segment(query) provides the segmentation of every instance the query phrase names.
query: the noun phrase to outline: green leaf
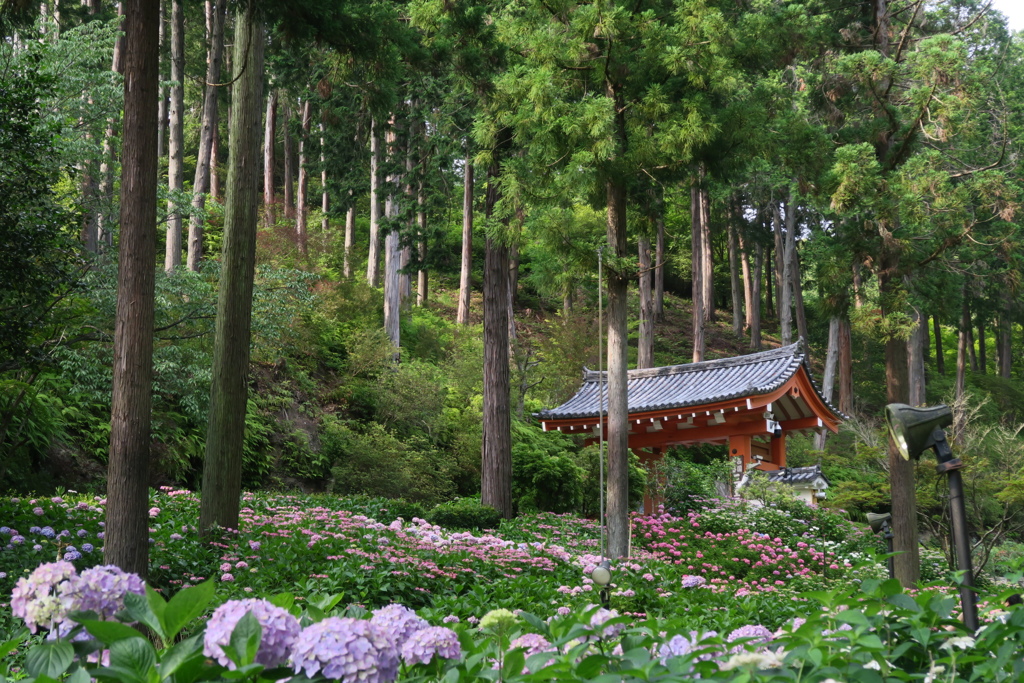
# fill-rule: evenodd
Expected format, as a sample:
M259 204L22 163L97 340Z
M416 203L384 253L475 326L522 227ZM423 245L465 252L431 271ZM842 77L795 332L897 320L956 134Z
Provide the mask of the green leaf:
M5 657L18 647L25 637L25 632L10 640L0 643L0 660Z
M158 616L154 613L147 596L138 595L134 593L127 593L125 596L125 611L130 618L147 626L160 636L166 640L162 624Z
M64 674L74 659L74 650L70 643L62 641L46 641L30 649L25 658L25 666L29 675L38 677L43 675L53 678L57 678Z
M233 659L236 665L243 667L253 663L258 650L262 633L262 629L257 619L252 613L248 612L237 623L231 635L230 643L238 659Z
M162 620L165 626L167 639L172 641L189 622L202 614L212 601L215 589L213 581L210 579L195 586L179 591L166 605Z
M92 679L87 670L81 668L77 668L64 679L64 683L89 683Z
M581 678L591 678L599 673L609 661L607 657L600 655L592 655L585 658L576 668L576 674Z
M917 613L921 612L921 607L909 596L904 593L897 593L886 598L886 602L887 602L898 608Z
M861 626L869 626L868 618L859 610L848 610L841 610L835 617L836 620L845 623Z
M150 642L143 638L131 638L111 643L110 648L110 668L122 669L133 673L139 680L144 681L148 679L150 670L156 665L156 654Z
M291 593L282 593L269 598L269 601L275 606L288 610L292 607L295 601L295 596Z
M162 654L159 670L161 678L165 679L175 673L191 658L197 658L202 660L201 648L202 644L202 634L198 634L176 644Z
M161 628L158 633L165 641L170 640L171 637L166 627L165 614L167 606L167 602L160 593L156 591L147 584L145 587L147 603L159 623Z
M117 641L129 638L142 638L143 634L133 628L121 623L95 620L80 621L88 633L98 640L107 645Z

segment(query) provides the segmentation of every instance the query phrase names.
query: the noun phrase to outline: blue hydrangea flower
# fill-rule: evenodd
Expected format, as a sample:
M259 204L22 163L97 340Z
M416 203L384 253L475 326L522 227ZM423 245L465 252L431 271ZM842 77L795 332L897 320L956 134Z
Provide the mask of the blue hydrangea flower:
M742 651L747 647L766 643L772 640L774 636L773 632L761 625L746 625L736 629L729 634L726 639L730 643L740 639L748 639L745 645L738 645L731 649L736 652Z
M331 617L308 627L301 632L293 648L291 660L295 673L304 672L308 678L320 673L325 678L351 683L389 683L397 677L399 661L398 652L392 639L370 621L339 617Z
M269 668L284 664L288 659L290 651L300 632L300 625L297 619L286 610L276 606L264 599L244 599L228 601L216 609L208 622L204 640L204 654L214 658L222 665L234 670L236 666L224 652L222 647L230 643L231 636L237 624L247 613L251 613L263 629L261 639L255 662Z
M45 537L51 539L56 538L56 533L52 527L48 526L43 526L39 533Z
M10 527L4 526L0 526L0 535L10 535L11 531Z
M11 543L15 545L19 545L24 544L25 540L24 536L20 535L14 535L11 539Z
M93 552L94 548L93 544L88 543L84 543L81 548L82 552L86 553L90 553Z
M682 588L694 588L705 584L706 580L704 577L695 575L683 575L681 582Z
M32 534L37 534L41 532L41 528L37 526L34 526L30 527L29 532Z
M400 604L394 603L373 611L370 621L389 637L397 645L404 643L414 632L429 627L429 623L417 615L414 610Z
M125 572L115 565L93 566L74 577L61 587L61 594L71 611L94 611L101 620L112 620L115 614L123 609L125 596L129 593L144 594L144 583L137 574Z
M451 629L444 627L428 627L414 632L401 646L401 658L409 665L420 663L427 664L436 656L446 659L459 659L461 655L461 649L457 634Z
M77 532L77 536L80 538L85 538L88 534L88 532L84 529L79 529Z
M663 642L658 651L658 655L662 664L666 664L669 658L685 655L690 651L692 644L687 638L681 635L677 634L667 641Z
M625 627L625 624L616 624L601 628L607 621L620 616L616 610L611 610L601 607L591 616L590 623L590 628L598 632L598 638L602 637L608 639L616 637ZM588 605L587 610L592 609L595 605Z
M36 633L39 628L52 629L65 620L68 608L58 596L58 587L68 579L76 574L76 568L68 562L59 561L40 565L27 577L20 578L12 591L11 604L12 613L23 620L31 633Z

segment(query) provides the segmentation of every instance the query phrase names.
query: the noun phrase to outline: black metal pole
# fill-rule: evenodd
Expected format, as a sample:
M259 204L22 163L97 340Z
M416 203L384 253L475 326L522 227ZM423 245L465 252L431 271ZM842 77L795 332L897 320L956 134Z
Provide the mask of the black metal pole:
M964 625L973 635L979 627L975 593L973 589L974 579L964 497L962 476L960 471L965 465L958 459L954 459L943 430L935 430L941 434L941 438L936 438L934 448L938 459L937 472L947 474L950 493L950 511L952 527L951 533L956 556L958 569L963 572L963 578L959 590L961 599Z
M885 532L884 537L886 539L888 556L887 561L887 565L889 577L891 579L895 578L894 561L894 535L890 526L886 523L884 527Z

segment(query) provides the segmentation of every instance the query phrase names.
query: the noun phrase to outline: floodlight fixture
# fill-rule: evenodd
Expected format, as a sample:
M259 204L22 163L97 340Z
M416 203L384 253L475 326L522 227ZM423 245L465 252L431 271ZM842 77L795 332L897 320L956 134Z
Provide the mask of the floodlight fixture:
M890 434L904 460L919 459L921 452L929 448L933 449L937 461L936 472L947 475L950 494L949 501L952 526L951 532L958 568L964 574L959 588L965 625L972 635L979 629L970 544L968 533L962 477L960 470L965 466L962 461L954 457L943 428L953 423L952 411L945 405L917 408L900 403L886 405L886 418Z
M603 559L591 573L591 578L594 582L594 583L603 588L609 584L611 580L610 565L610 561L607 559Z
M937 441L946 439L944 433L938 435L935 433L952 424L952 413L949 407L945 405L917 408L901 403L894 403L886 406L886 419L890 433L904 459L919 459L921 452L936 445Z
M890 579L895 578L893 549L893 543L894 535L891 528L892 516L891 512L884 513L867 513L866 518L873 533L882 533L886 541L888 554L887 563L888 574Z

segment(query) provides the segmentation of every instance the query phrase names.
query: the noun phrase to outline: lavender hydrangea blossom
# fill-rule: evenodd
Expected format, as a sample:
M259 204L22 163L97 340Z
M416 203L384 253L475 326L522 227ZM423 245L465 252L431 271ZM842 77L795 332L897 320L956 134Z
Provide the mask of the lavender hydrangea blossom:
M659 658L662 664L666 664L669 659L687 654L692 649L692 642L682 635L678 634L667 641L663 642L658 651Z
M704 577L695 575L683 575L681 582L682 588L695 588L705 584L706 580Z
M730 643L740 639L748 639L747 645L757 645L770 642L774 636L773 632L761 625L746 625L732 631L725 640ZM741 644L732 648L732 652L740 652L744 650L745 646Z
M398 651L391 637L370 621L341 617L331 617L308 627L301 632L292 649L291 662L296 674L303 672L309 677L319 674L326 678L351 683L390 683L397 677L399 661Z
M612 609L611 610L601 607L590 617L590 628L598 632L598 638L610 639L615 637L625 628L625 624L616 624L601 628L606 622L620 616L616 610ZM595 605L588 605L587 610L592 609Z
M401 645L401 658L409 665L420 663L427 664L436 656L446 659L459 659L461 655L461 647L457 635L453 630L443 627L428 627L415 632Z
M250 612L260 625L262 630L262 635L255 662L267 667L276 667L286 662L292 646L298 637L301 629L298 620L286 610L276 606L264 599L245 599L228 601L216 609L209 620L204 638L204 654L214 658L222 665L234 670L236 666L224 652L223 647L230 643L232 634L239 621Z
M20 578L12 591L11 602L12 613L23 620L32 634L37 633L39 628L53 629L67 618L68 606L61 599L58 593L59 586L77 573L75 567L68 562L59 561L40 565L27 577Z
M400 645L416 632L429 627L429 623L417 615L414 610L400 604L394 603L373 611L370 621L391 639L396 645Z
M71 578L59 588L62 599L70 611L94 611L100 620L109 620L124 607L125 596L129 593L144 594L144 583L137 574L125 572L115 565L93 566Z

